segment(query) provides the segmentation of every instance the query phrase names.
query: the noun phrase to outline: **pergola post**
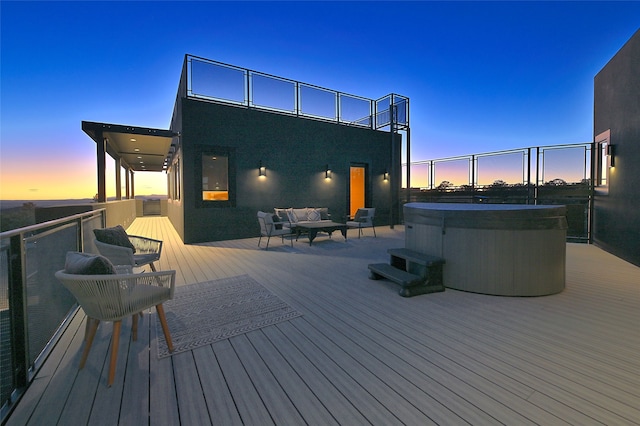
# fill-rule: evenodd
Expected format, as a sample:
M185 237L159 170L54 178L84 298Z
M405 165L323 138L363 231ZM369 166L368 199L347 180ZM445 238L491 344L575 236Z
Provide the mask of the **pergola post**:
M132 169L130 172L130 198L133 199L135 198L135 193L134 176L134 172Z
M96 143L97 150L96 154L97 162L97 178L98 188L97 199L96 201L101 203L106 202L106 152L107 140L102 135L101 130L96 137L96 141L102 141Z
M121 180L121 174L122 162L121 158L117 158L116 160L115 158L115 170L116 192L116 200L122 200Z
M130 169L127 169L126 173L125 174L125 188L126 192L125 196L127 200L128 199L132 198L131 195L131 186L130 174L132 177L132 173Z

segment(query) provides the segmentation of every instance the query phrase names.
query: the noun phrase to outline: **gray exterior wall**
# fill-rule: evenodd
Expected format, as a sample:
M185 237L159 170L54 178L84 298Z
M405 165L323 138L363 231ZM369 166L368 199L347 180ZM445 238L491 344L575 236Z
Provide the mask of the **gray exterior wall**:
M615 146L615 169L609 174L608 190L596 190L594 201L593 232L593 243L617 256L640 266L640 70L640 29L630 39L594 78L594 136L610 129L610 143Z
M351 164L365 165L367 169L367 182L366 207L376 207L376 225L389 224L391 201L391 182L399 183L399 179L383 180L384 170L391 170L392 140L391 133L342 125L270 112L182 98L178 99L180 115L173 130L181 133L179 154L181 158L181 200L169 202L169 217L185 243L191 243L253 237L260 235L256 215L258 210L272 212L275 207L328 207L334 221L344 222L348 216L349 168ZM200 176L201 151L208 147L224 147L233 150L235 158L236 207L202 206ZM397 135L393 143L395 158L400 159L401 136ZM261 160L268 170L266 179L258 178L258 166ZM328 182L324 177L325 164L331 165L332 179Z

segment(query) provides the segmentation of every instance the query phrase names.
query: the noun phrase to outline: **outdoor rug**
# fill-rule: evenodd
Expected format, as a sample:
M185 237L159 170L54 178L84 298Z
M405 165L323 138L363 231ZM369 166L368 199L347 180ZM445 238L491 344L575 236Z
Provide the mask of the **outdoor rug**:
M156 315L156 325L158 348L158 359L193 349L302 315L246 274L234 277L193 284L176 288L173 299L163 304L175 351L169 352L159 320Z

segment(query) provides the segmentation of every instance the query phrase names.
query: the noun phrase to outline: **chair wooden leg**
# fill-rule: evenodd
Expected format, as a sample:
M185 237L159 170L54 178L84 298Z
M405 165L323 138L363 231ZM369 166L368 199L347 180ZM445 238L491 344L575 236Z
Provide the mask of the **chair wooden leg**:
M169 351L172 352L173 350L173 345L166 318L164 310L162 304L158 304L160 305L156 305L158 316L160 320L164 335Z
M84 340L86 341L88 337L89 333L92 323L93 319L87 316L86 318L85 329L85 333Z
M87 325L91 324L85 336L86 341L79 367L80 370L84 368L87 359L95 336L100 321L96 319L91 319L87 316Z
M115 373L117 362L118 349L121 326L121 321L115 321L113 324L112 347L110 361L109 373L108 378L108 386L110 387L114 381Z
M132 339L133 341L137 341L138 321L138 314L134 314L132 317Z

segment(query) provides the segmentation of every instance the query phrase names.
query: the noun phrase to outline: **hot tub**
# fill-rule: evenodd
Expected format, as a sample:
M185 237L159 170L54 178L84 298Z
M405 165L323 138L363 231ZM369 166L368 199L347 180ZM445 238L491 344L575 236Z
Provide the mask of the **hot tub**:
M449 288L492 295L511 296L543 296L561 292L565 286L566 246L566 206L485 204L419 203L409 203L404 205L405 247L427 254L444 258L444 285Z

